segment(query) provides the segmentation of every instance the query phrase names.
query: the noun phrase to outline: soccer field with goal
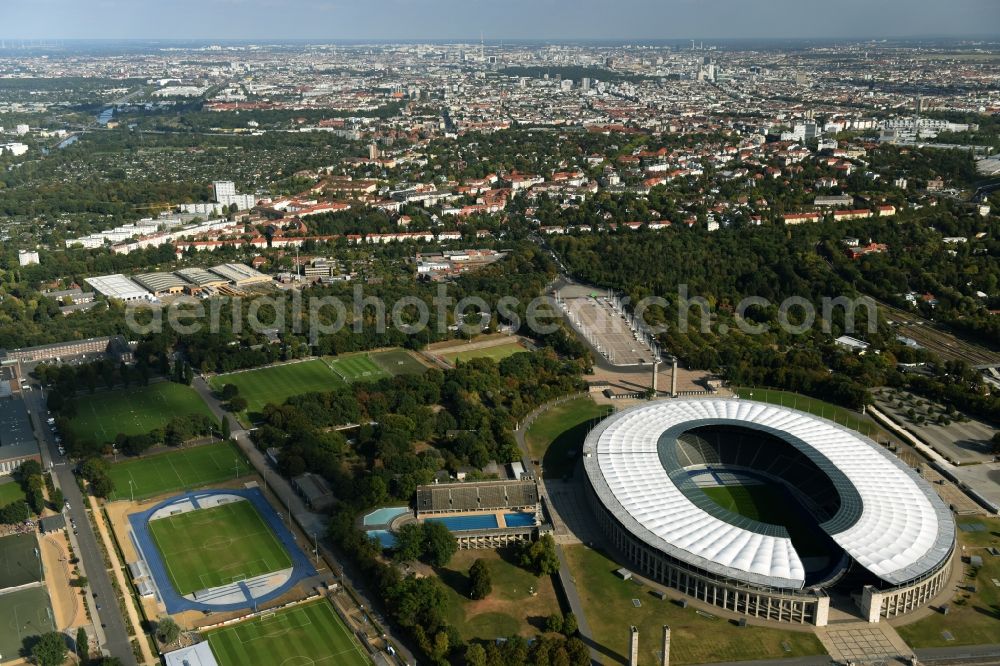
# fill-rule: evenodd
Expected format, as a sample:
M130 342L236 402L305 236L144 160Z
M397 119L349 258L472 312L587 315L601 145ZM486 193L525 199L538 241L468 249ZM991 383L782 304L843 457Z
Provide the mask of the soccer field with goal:
M177 491L195 489L251 473L252 469L235 444L230 442L222 442L173 451L137 459L130 459L111 465L110 475L116 489L110 499L119 500L134 498L138 500Z
M297 666L367 666L372 663L327 601L320 600L274 613L266 613L255 619L206 633L206 637L214 655L221 666L244 666L248 664L267 664Z
M291 558L274 533L250 501L238 501L211 508L201 509L151 521L148 528L164 560L168 574L175 589L181 595L228 584L292 567Z
M196 414L214 418L208 407L193 388L172 382L159 382L150 385L84 395L74 399L75 413L69 421L69 428L78 439L104 443L113 442L118 434L133 435L144 434L166 425L172 417Z

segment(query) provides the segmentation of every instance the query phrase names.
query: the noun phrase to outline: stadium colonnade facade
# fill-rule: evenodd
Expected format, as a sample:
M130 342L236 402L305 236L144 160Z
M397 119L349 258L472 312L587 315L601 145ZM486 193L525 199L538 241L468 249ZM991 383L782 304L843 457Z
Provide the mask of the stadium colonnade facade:
M871 622L904 614L927 604L946 586L955 550L955 524L948 508L926 482L887 451L855 432L809 414L777 406L736 399L712 398L660 401L625 410L603 421L587 437L583 449L589 499L603 532L638 573L696 599L740 615L777 621L824 626L828 623L833 588L854 598L862 617ZM749 519L712 501L695 479L706 475L714 478L745 479L776 484L809 517L822 551L800 553L786 527Z

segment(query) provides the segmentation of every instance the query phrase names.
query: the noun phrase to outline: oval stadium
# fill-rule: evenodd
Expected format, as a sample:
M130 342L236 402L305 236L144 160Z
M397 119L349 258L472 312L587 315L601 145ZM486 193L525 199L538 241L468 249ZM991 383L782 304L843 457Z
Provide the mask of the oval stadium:
M858 433L821 418L784 407L738 399L709 398L662 401L627 409L604 420L586 437L583 452L590 499L604 533L637 573L703 601L742 615L787 622L827 625L831 603L873 622L906 613L927 603L946 585L956 541L955 524L948 509L928 483L890 453Z

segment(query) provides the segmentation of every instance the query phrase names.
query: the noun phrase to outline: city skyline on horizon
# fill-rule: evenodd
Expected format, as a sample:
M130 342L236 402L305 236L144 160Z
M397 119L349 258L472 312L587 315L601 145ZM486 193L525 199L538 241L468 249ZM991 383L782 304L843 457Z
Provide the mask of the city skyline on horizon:
M791 0L718 0L709 4L698 0L624 0L614 5L598 0L578 0L570 11L555 0L513 0L503 5L480 2L469 3L456 0L374 0L364 3L335 0L175 0L169 4L138 0L102 0L86 6L71 0L19 0L3 11L8 33L0 36L7 40L129 40L208 41L288 40L371 41L477 41L480 34L492 41L623 41L807 39L1000 38L1000 31L983 32L983 26L1000 26L1000 4L992 0L956 0L946 6L930 0L888 0L875 4L859 0L845 0L835 7Z

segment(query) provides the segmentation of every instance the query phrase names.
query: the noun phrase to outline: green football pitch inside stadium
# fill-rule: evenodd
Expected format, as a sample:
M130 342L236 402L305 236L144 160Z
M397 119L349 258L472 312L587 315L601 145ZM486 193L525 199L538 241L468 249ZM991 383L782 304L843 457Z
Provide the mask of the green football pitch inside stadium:
M172 583L179 594L184 595L292 567L291 557L250 501L238 501L219 506L196 510L150 521L149 528L154 541L163 558Z
M722 507L747 518L769 524L784 526L800 556L824 555L829 553L829 546L820 534L820 528L811 522L788 492L780 487L764 484L732 485L702 488L706 495Z
M116 489L110 499L143 499L172 492L198 488L248 474L252 469L240 450L232 442L221 442L172 451L142 458L125 460L111 465L109 473Z
M159 382L151 385L85 395L75 399L75 415L69 420L69 427L78 439L106 443L112 442L119 433L130 435L144 434L166 425L173 416L200 414L215 419L208 407L193 388L173 382Z
M0 595L0 653L5 661L9 659L17 659L25 645L25 640L56 630L48 594L44 586L37 586Z
M42 581L41 565L38 553L38 542L34 533L16 535L0 538L0 590Z
M248 664L267 664L297 666L319 665L326 666L367 666L372 663L327 601L320 600L270 614L265 612L258 618L206 633L206 637L214 655L221 666L244 666Z

